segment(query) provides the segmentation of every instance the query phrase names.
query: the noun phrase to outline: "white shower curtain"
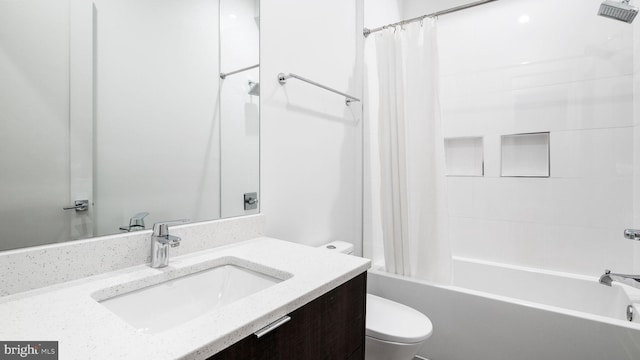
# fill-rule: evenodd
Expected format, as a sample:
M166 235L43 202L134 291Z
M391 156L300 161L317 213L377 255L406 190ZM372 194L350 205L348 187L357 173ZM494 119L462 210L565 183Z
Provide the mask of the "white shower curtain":
M436 19L428 18L421 23L413 23L400 28L390 28L375 34L379 83L379 144L382 229L386 271L444 284L451 283L451 251L448 238L448 216L447 211L444 146L438 97L438 63Z

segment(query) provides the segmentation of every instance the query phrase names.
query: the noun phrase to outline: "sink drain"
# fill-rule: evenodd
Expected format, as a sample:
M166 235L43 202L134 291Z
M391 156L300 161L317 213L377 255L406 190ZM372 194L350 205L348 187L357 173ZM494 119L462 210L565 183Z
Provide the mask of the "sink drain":
M628 305L626 311L626 316L628 321L633 321L634 315L634 309L632 305Z

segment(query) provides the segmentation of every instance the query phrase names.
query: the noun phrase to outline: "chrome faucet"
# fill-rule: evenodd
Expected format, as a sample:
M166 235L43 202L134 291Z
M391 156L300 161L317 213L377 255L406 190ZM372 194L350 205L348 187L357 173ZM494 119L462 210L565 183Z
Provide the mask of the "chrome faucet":
M631 275L619 274L611 273L611 271L607 269L603 275L599 278L599 283L608 286L612 286L612 281L617 281L636 288L640 288L640 275Z
M132 232L145 230L145 225L144 218L150 214L147 212L142 212L137 214L136 214L130 218L129 225L127 226L122 226L119 228L121 231L128 232Z
M174 221L155 223L153 226L153 231L151 239L152 254L151 265L152 268L162 268L168 266L169 260L169 247L176 247L180 245L181 239L180 237L174 236L169 234L169 225L181 224L190 221L188 220L179 220Z

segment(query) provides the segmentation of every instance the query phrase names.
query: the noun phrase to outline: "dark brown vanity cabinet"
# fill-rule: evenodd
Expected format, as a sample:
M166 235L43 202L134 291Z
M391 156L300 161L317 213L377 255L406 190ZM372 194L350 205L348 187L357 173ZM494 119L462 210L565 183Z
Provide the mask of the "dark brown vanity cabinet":
M322 360L327 359L340 360L344 359L355 360L364 360L366 288L366 272L303 306L289 314L291 320L260 338L251 335L208 359L209 360Z

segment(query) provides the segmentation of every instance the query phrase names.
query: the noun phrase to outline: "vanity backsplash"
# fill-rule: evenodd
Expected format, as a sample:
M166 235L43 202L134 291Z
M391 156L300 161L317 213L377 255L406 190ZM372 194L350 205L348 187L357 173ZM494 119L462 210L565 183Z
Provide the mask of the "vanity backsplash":
M100 237L91 239L0 252L0 296L5 296L66 282L142 264L149 263L151 256L151 230ZM230 244L263 236L265 220L263 215L253 215L170 227L171 234L182 238L181 246L170 249L173 257Z

